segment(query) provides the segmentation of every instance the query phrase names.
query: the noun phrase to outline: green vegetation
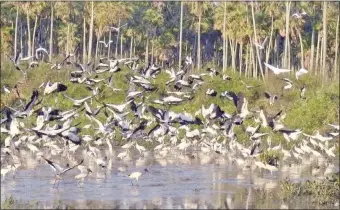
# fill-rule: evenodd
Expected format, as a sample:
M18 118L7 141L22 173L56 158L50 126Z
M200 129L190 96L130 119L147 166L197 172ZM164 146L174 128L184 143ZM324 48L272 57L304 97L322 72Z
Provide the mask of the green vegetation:
M72 52L79 45L77 56L79 61L86 63L90 60L97 60L101 57L113 57L117 58L138 57L147 63L165 64L169 63L177 70L180 64L184 64L184 58L190 55L193 59L193 70L199 72L205 64L215 67L221 67L225 70L231 68L233 72L250 77L263 79L270 77L269 70L263 66L264 62L280 67L297 70L304 68L324 82L331 80L337 80L339 75L339 2L294 2L290 1L256 2L165 2L161 1L129 2L78 2L74 1L66 2L4 2L1 6L1 47L0 52L3 57L12 56L21 49L23 57L34 55L37 48L41 46L49 51L49 61L58 56ZM113 40L107 48L100 41L107 42ZM254 42L260 45L266 40L262 48L256 48ZM120 30L112 29L121 26Z
M220 105L223 110L231 114L237 110L231 100L219 98L219 94L223 91L245 92L244 93L249 102L248 109L251 111L259 110L261 104L268 114L273 114L281 110L286 113L286 117L283 122L287 126L293 128L300 128L306 133L311 133L317 130L323 131L328 128L324 124L338 122L339 92L339 82L333 82L326 86L321 87L321 82L312 76L305 75L298 81L292 80L299 84L302 80L307 86L307 100L300 99L299 94L299 89L294 87L290 90L282 92L283 81L273 78L265 83L255 79L250 79L236 74L230 70L225 73L232 77L232 81L223 81L219 76L215 77L205 76L205 82L199 89L192 100L176 106L171 106L170 109L176 112L187 112L193 115L203 104L206 108L212 103ZM65 93L71 97L78 98L87 96L93 93L83 84L74 84L69 81L69 73L73 67L69 67L61 70L50 70L50 65L42 63L39 67L29 70L27 74L27 81L24 80L20 72L15 70L11 63L4 61L2 71L1 86L7 85L11 88L17 84L21 97L27 102L30 98L33 89L37 89L40 84L47 81L56 82L61 82L67 85L68 89ZM129 83L126 77L131 74L131 71L125 67L121 66L123 70L113 74L113 85L124 90L115 92L101 83L97 85L103 90L92 102L92 107L100 106L97 100L108 103L119 104L124 102ZM55 94L43 95L44 87L39 90L39 100L43 98L43 103L36 108L43 106L50 106L64 110L73 108L70 100L64 98L63 93ZM144 102L148 105L153 105L157 107L164 107L160 105L152 104L152 100L159 99L160 94L166 93L166 90L174 90L173 85L166 87L165 84L169 77L164 71L155 78L152 82L160 88L154 92L145 94L146 98ZM288 143L279 132L274 132L269 128L265 128L261 127L260 132L267 132L271 137L274 146L280 143L286 148L290 148L294 143ZM9 94L1 93L1 110L5 105L16 107L20 105L19 101L15 97L14 90ZM251 144L248 137L241 128L237 126L235 130L239 142L248 146ZM268 101L264 96L265 90L281 95L280 99L270 106ZM81 122L84 125L91 123L82 111L74 121L74 124ZM218 93L217 97L207 96L205 93L208 88L214 88ZM23 120L26 125L35 124L35 117L32 116ZM121 137L118 132L114 140L118 146L122 144ZM95 131L93 129L81 130L82 134L88 134L93 135ZM244 125L256 126L252 119L244 120ZM111 74L106 72L98 75L98 78L108 78ZM107 119L104 114L100 113L97 118L103 122ZM247 89L241 80L255 87ZM133 119L133 113L128 114L129 119ZM273 154L264 154L271 158ZM265 161L269 158L263 157ZM183 91L191 91L188 89ZM184 135L184 132L179 136ZM19 81L23 83L17 83Z
M286 179L281 182L281 193L284 200L297 199L297 197L307 196L311 196L312 199L310 199L313 203L318 205L333 204L339 199L340 193L340 181L339 174L336 174L329 178L322 180L307 181L303 183L293 183Z

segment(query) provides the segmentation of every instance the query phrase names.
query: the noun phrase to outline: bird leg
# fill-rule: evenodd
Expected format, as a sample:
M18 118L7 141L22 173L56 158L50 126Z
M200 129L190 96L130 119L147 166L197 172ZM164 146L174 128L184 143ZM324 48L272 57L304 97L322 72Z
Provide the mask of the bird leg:
M57 178L55 178L54 181L53 188L55 188L55 183L56 185Z
M132 186L134 186L133 181L132 183L132 179L131 182Z

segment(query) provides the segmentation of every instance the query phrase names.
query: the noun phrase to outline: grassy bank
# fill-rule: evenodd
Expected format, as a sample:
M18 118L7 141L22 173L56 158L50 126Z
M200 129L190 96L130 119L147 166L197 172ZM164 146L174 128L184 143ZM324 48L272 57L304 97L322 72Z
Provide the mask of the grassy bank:
M171 110L178 112L187 112L193 115L203 104L206 108L212 103L220 105L222 109L228 113L232 114L236 109L232 101L220 98L219 95L222 91L233 91L236 93L243 91L249 102L248 110L259 110L260 105L264 107L268 114L273 114L281 110L287 114L283 124L294 129L299 128L306 133L311 133L317 130L321 132L327 130L326 123L337 123L339 118L339 82L337 81L322 85L319 79L311 75L303 75L297 82L293 74L284 76L290 77L294 84L291 90L283 91L282 88L286 83L271 75L265 82L258 80L246 78L238 75L229 70L224 73L232 77L232 81L223 81L221 77L215 77L205 76L205 82L197 92L192 100L176 106L171 106ZM29 101L33 89L37 89L40 84L47 81L56 82L62 82L68 86L66 94L75 98L80 98L93 94L82 84L74 84L69 81L69 74L74 68L66 68L62 70L50 70L50 65L46 64L42 64L38 67L28 71L26 82L21 72L16 70L11 62L3 61L1 68L1 87L5 85L11 88L18 83L18 88L22 98ZM108 103L118 104L124 102L129 84L126 77L132 72L124 66L122 71L113 74L115 87L123 89L123 91L115 92L103 85L99 85L103 92L97 96L98 100ZM168 90L173 90L173 85L166 87L165 84L169 77L164 71L152 82L158 86L157 92L150 93L146 93L146 101L147 105L152 105L151 100L159 99L160 95ZM44 106L50 106L64 110L72 108L72 104L70 100L64 99L63 95L61 93L44 96L43 103ZM9 95L1 91L1 110L6 105L11 106L15 106L20 104L12 91ZM279 95L280 99L270 106L268 99L265 98L264 91L268 91L272 94ZM249 143L249 139L239 127L234 130L238 135L239 141L245 144ZM282 141L285 145L285 141L280 133L271 133L273 143L277 144ZM74 123L82 122L83 126L90 122L82 112L79 117L74 120ZM207 88L214 88L218 93L218 97L212 97L205 94ZM306 99L301 99L299 88L304 84L307 86ZM97 76L100 78L108 78L111 74L107 72ZM249 119L245 121L245 125L255 125L254 121ZM32 117L24 120L24 123L35 123ZM101 113L97 116L101 121L105 120L105 115ZM241 81L253 86L253 88L247 89ZM82 134L92 134L93 130L84 130ZM92 108L100 104L93 100ZM264 132L272 132L267 128L260 128ZM40 91L40 97L43 97L43 87ZM157 107L162 107L159 105L153 105Z

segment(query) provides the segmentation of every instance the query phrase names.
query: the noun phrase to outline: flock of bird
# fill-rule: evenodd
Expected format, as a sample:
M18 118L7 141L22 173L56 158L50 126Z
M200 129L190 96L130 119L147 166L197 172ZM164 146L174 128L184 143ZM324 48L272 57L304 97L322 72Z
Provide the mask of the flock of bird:
M252 111L248 109L248 100L242 92L236 93L229 89L219 93L212 87L206 90L207 97L221 97L224 103L233 103L236 111L230 114L217 104L202 105L194 114L174 112L170 107L185 103L189 106L198 91L209 78L221 77L226 84L233 78L210 67L203 74L192 74L189 70L193 60L187 56L181 71L175 72L173 68L164 70L160 67L153 64L142 67L138 58L116 59L101 58L97 64L90 62L85 65L72 61L77 49L59 63L51 64L51 71L57 71L63 68L74 69L70 73L70 81L67 85L60 82L44 82L33 91L29 100L22 100L23 107L13 107L7 106L2 110L1 133L5 139L1 151L1 175L4 180L6 173L14 173L18 168L23 167L21 153L26 148L38 158L50 165L54 172L55 178L54 187L58 187L59 182L68 171L78 169L79 173L74 177L78 182L79 187L83 186L84 181L92 172L105 170L110 159L117 158L123 161L131 159L132 150L142 157L151 151L158 156L165 158L174 155L199 152L209 155L227 156L241 168L257 168L261 170L277 171L286 165L272 158L265 162L257 156L265 152L276 151L283 154L283 159L301 162L312 159L317 161L312 171L314 176L330 175L339 169L330 161L335 159L336 140L339 133L339 124L328 124L329 132L323 135L318 131L313 134L306 134L300 129L291 129L284 125L285 112L281 110L274 115L269 115L263 107ZM156 100L149 100L150 94L158 90L155 80L162 70L168 74L169 79L166 83L166 91ZM113 92L126 91L125 101L119 104L104 102L103 97L98 97L103 91L103 87ZM71 85L84 85L89 91L88 96L81 98L73 98L66 94ZM295 142L293 147L289 150L284 149L281 143L275 146L270 143L273 132L281 133L287 142ZM126 77L128 86L128 90L123 90L115 86L115 75L122 71L129 71ZM36 51L35 62L28 65L34 72L34 67L40 64L48 54L46 49L39 47ZM233 130L238 126L249 136L249 147L239 143L238 136ZM22 67L22 62L29 62L31 58L22 58L19 51L14 59L11 58L16 69L26 74ZM72 102L73 108L68 111L58 106L57 99L59 95L63 95L64 99ZM66 162L74 157L76 152L82 159L73 165L53 161L60 156L64 157ZM127 174L129 178L138 180L143 174L152 172L146 169ZM290 71L264 63L275 75L284 74ZM278 103L278 96L264 92L270 104ZM43 102L46 96L57 98L54 106L48 106ZM293 88L293 82L288 78L282 78L287 83L282 90L289 91ZM300 69L295 75L297 80L304 74L309 72L305 69ZM73 121L84 114L89 121L78 123ZM259 129L270 127L272 132L262 133ZM80 134L84 130L93 130L93 135ZM157 146L151 149L144 146L147 142ZM118 146L117 138L122 137L123 146ZM301 98L305 98L306 87L301 90ZM103 149L108 150L110 155L104 155ZM244 126L245 121L254 126ZM254 87L244 83L248 89ZM12 92L8 88L4 94ZM89 167L91 161L96 164ZM115 150L120 152L114 156ZM117 170L124 170L117 166Z

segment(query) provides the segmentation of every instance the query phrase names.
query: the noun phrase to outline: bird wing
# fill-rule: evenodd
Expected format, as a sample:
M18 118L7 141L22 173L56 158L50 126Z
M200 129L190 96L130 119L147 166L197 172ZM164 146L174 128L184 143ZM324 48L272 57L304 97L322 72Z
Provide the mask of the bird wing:
M46 162L57 171L62 171L63 170L59 165L54 163L50 160L47 159L43 156L42 155L43 159L45 159Z
M79 162L79 163L72 167L67 168L60 172L59 174L61 174L65 173L70 170L82 164L84 160L84 159Z
M265 91L264 93L266 98L270 99L271 96L269 92Z
M76 100L68 96L64 93L63 95L64 97L69 99L73 101L74 102Z
M273 71L277 71L279 69L271 65L264 62L264 65L269 68L269 69Z
M74 63L77 68L84 72L85 72L83 65L75 62L76 63Z
M236 94L232 91L228 91L227 94L228 96L232 97L233 101L235 106L237 107L237 103L239 99L238 98Z
M30 102L25 106L24 111L29 112L30 112L34 105L38 97L38 91L36 90L34 91L33 91Z

